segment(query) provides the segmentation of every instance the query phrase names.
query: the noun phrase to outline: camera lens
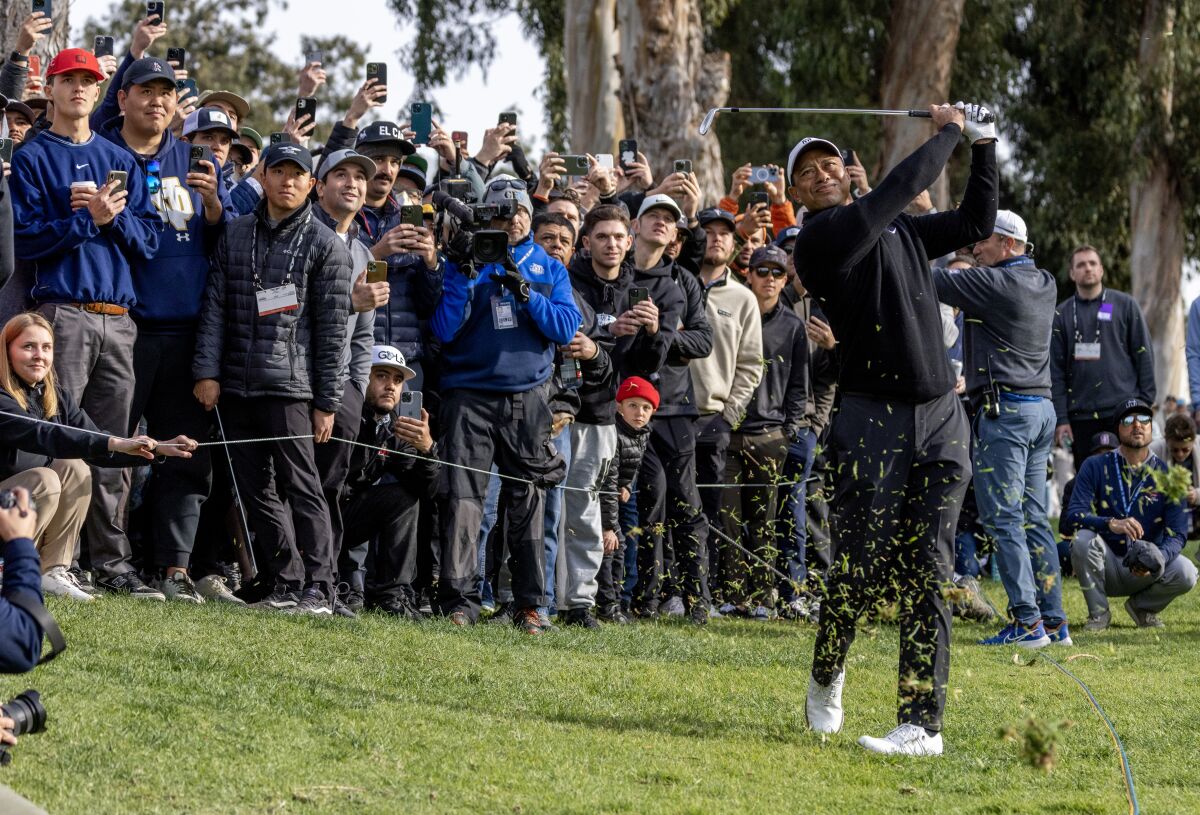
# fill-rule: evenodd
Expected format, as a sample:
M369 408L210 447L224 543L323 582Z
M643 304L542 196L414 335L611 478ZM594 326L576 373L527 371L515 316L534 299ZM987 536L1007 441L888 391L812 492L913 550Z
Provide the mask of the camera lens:
M17 736L38 733L44 730L47 716L46 710L40 701L40 695L38 691L29 689L15 697L7 703L0 707L0 713L14 720L13 734Z

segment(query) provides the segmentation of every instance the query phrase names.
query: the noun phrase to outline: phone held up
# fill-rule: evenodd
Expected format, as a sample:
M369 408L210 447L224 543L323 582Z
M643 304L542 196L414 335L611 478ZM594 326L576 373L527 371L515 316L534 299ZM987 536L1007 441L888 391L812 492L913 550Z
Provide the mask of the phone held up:
M387 86L387 67L386 63L378 62L368 62L366 66L366 80L376 79L376 86ZM387 103L387 96L386 94L378 98L379 102Z
M423 404L423 396L421 391L401 391L399 402L397 406L397 412L398 416L412 419L416 421L421 421L421 416Z

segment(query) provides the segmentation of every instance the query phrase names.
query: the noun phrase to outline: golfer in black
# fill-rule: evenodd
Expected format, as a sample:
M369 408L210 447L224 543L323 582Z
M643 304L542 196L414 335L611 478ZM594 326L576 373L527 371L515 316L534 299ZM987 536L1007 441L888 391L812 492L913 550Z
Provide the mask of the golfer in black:
M787 169L792 195L809 209L794 248L796 270L805 288L818 299L839 342L841 399L827 441L836 478L832 524L835 551L821 616L805 709L811 729L832 734L841 729L844 662L855 634L856 619L872 605L899 596L899 725L884 738L862 737L858 743L875 752L934 756L942 753L941 726L949 664L950 614L942 592L952 586L953 534L970 473L968 426L942 340L937 294L928 262L991 235L996 214L998 178L992 118L983 107L961 104L930 107L937 134L900 164L869 193L856 200L849 196L850 180L835 144L821 139L805 138L792 150ZM903 213L911 201L938 178L964 130L973 145L970 178L957 210L915 217Z

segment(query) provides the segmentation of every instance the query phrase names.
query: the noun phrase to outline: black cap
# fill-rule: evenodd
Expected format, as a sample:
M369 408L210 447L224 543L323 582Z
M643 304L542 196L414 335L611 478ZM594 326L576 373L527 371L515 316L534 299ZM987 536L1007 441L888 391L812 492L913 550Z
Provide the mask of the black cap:
M412 155L417 148L410 142L403 138L403 132L398 124L388 121L376 121L364 127L359 133L356 139L355 148L358 152L368 155L368 151L371 146L392 148L396 150L400 156Z
M788 270L788 260L787 253L777 246L769 244L755 250L751 257L749 265L751 269L763 266L773 266L784 271Z
M1114 415L1115 422L1119 424L1124 417L1131 414L1140 413L1153 415L1153 407L1139 398L1130 398L1121 403L1118 409Z
M262 156L261 160L267 169L281 163L290 161L298 165L311 175L314 167L312 154L304 147L293 143L280 143L269 146Z
M1 94L0 95L0 111L4 111L8 106L9 102L8 98Z
M710 208L698 212L697 219L701 227L708 223L719 220L727 222L732 229L737 225L733 215L724 209L718 208Z
M1094 454L1114 449L1119 446L1119 441L1113 433L1106 431L1102 431L1093 435L1091 442L1090 454Z
M173 88L176 82L174 71L165 60L154 57L145 57L132 63L125 72L122 86L122 90L127 90L133 85L143 85L157 79L167 81Z

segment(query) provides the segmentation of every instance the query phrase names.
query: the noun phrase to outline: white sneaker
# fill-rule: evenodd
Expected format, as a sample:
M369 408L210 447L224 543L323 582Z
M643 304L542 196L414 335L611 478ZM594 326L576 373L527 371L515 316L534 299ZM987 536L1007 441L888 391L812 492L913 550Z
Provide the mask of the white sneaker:
M844 718L844 712L842 704L842 694L845 678L844 668L831 682L828 686L821 685L811 676L806 698L806 719L810 729L817 733L834 734L841 730Z
M943 754L943 741L940 733L930 736L923 727L909 723L905 723L898 726L882 738L863 736L858 740L859 745L873 752L884 754L891 754L915 756L935 756Z
M224 578L215 574L210 574L195 582L196 592L202 597L209 600L244 606L245 602L236 596L230 591Z
M44 594L71 598L82 601L91 601L95 599L93 596L83 591L75 580L73 575L63 566L55 566L41 576L41 586Z

